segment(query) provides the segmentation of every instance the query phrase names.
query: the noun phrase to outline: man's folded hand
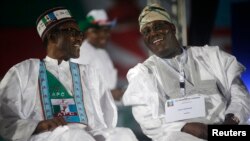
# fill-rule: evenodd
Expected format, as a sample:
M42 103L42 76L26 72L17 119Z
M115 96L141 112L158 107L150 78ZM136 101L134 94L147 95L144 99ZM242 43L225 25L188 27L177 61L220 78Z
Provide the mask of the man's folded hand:
M207 139L208 135L208 132L207 125L202 123L194 122L190 122L192 123L186 123L182 129L180 130L183 132L188 133L199 138L203 139Z

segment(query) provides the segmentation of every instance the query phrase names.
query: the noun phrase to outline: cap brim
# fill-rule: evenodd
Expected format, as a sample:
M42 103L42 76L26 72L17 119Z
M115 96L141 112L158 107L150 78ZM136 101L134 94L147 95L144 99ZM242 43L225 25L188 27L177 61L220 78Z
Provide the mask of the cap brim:
M117 21L115 18L114 20L105 22L103 23L98 23L99 26L107 26L114 27L116 25Z
M117 21L115 18L114 20L100 23L91 23L85 20L86 21L80 21L78 25L79 25L80 30L84 32L89 28L98 28L104 26L108 26L112 28L113 27L116 25Z

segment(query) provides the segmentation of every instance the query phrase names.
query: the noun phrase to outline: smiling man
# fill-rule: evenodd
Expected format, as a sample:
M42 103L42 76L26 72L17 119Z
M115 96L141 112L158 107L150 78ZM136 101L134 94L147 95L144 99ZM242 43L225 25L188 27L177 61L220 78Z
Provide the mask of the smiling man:
M58 7L46 11L37 19L37 30L47 50L47 55L43 60L35 59L29 59L17 64L10 69L0 83L0 135L7 140L30 141L92 141L96 140L101 141L114 141L118 140L131 141L137 141L136 137L129 129L123 128L115 128L117 121L117 111L112 96L105 86L99 74L93 69L87 65L79 65L68 60L71 58L78 58L82 41L82 35L76 22L68 10L62 7Z
M250 97L248 92L240 77L245 68L237 61L235 57L222 51L216 46L212 47L207 45L200 47L195 46L189 47L185 47L180 44L175 36L176 30L168 13L164 8L157 4L153 4L145 7L139 17L140 31L148 48L154 54L142 63L129 70L127 76L129 85L123 97L124 104L132 107L133 114L136 120L140 125L144 133L153 140L162 141L197 141L206 140L208 132L207 127L208 124L246 124L247 120L250 116Z

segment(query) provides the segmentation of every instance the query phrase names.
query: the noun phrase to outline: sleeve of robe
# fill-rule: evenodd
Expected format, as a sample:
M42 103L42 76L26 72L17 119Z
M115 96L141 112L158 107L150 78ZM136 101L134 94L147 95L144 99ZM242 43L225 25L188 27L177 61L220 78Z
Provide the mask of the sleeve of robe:
M34 82L27 82L33 74L33 71L29 71L37 68L27 60L14 66L7 72L5 76L2 80L0 86L0 104L1 102L0 109L0 135L4 138L11 140L27 140L31 135L35 129L39 121L28 119L32 113L35 103L34 105L35 100L30 100L35 98L37 92L31 93L26 93L30 88L26 87L27 83L31 83L38 84Z
M130 69L127 75L128 81L129 81L129 85L123 97L123 101L124 105L131 106L132 106L133 117L134 116L136 120L140 125L144 134L151 138L157 138L158 134L160 136L163 134L167 134L168 131L180 131L181 129L185 124L185 122L179 122L165 123L163 118L158 115L159 102L158 98L159 90L157 89L157 85L155 76L143 65L142 64L138 64L137 66L132 69Z
M106 87L105 82L100 75L100 73L96 70L90 67L87 68L90 73L87 74L88 80L90 82L89 85L90 89L94 91L96 91L91 93L92 99L95 106L95 108L100 119L103 119L103 121L108 129L108 127L115 127L117 123L117 109L114 102L113 98L109 89Z
M99 80L101 80L100 84L101 94L102 94L100 98L100 103L103 113L104 120L108 128L109 127L116 127L118 115L117 114L117 108L114 102L114 100L109 89L106 87L105 86L107 85L104 85L105 83L106 82L101 79ZM99 78L101 78L100 76Z
M240 120L240 124L246 124L247 121L250 116L250 96L248 91L246 87L241 79L241 74L245 71L245 67L239 63L235 57L229 54L222 51L219 51L217 55L218 55L221 61L221 63L223 67L221 68L225 73L226 80L227 84L227 88L230 99L227 110L226 110L225 114L230 113L234 113Z

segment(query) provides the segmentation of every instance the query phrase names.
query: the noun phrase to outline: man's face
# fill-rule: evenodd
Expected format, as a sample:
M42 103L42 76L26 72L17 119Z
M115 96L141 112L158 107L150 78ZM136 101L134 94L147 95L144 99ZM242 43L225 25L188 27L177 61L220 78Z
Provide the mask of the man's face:
M82 41L82 34L79 29L79 28L75 22L71 22L64 24L59 27L59 33L57 42L58 52L62 54L64 60L65 59L74 58L78 58L80 55L80 48Z
M102 48L106 47L107 44L110 36L110 27L108 26L100 26L102 27L94 28L89 28L86 33L86 37L90 44L91 44L95 47L98 48Z
M162 58L168 58L173 56L176 54L177 48L179 45L177 40L175 36L175 29L174 25L165 21L157 20L159 21L153 21L146 24L143 28L141 32L143 36L144 41L148 48L156 55Z

